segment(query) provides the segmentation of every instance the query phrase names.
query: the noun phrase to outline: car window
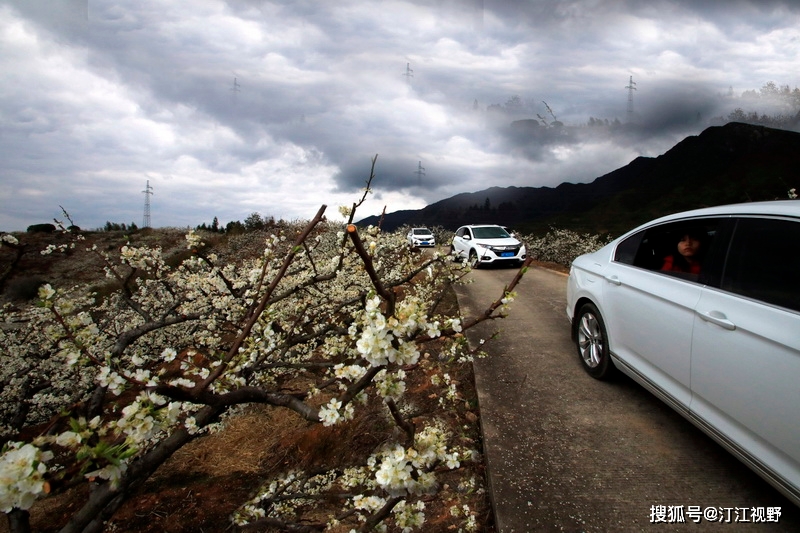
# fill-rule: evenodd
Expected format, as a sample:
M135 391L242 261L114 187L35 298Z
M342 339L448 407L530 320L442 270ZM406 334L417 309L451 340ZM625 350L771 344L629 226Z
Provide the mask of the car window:
M800 312L800 286L795 278L800 269L800 223L786 220L743 218L737 222L721 281L721 289Z
M680 221L663 224L635 233L619 243L615 251L614 261L627 264L692 281L700 281L709 252L711 251L721 223L721 219L702 219L698 220Z
M498 226L494 227L490 226L488 227L479 227L473 228L473 233L476 239L481 238L508 238L509 234L502 228Z
M641 231L625 239L618 244L615 252L614 261L623 263L633 265L641 242L645 234L645 231Z

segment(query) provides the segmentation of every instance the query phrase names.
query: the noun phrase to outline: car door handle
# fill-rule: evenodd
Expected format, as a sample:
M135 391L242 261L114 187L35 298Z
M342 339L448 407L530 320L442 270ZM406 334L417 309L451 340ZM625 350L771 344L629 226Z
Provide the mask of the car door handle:
M605 280L613 284L618 286L622 284L622 283L616 275L611 275L613 276L608 276L604 277Z
M736 329L736 325L726 318L728 317L723 313L719 311L711 311L707 313L698 313L701 319L710 322L719 326L727 330L732 331Z

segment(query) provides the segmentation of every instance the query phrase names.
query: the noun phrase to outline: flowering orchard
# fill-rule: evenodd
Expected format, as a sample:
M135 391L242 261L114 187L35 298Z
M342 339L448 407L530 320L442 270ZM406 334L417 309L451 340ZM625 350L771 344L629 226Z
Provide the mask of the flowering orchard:
M529 256L541 261L556 263L565 266L570 266L573 260L581 254L593 252L612 241L612 237L586 233L581 234L571 230L552 228L545 236L538 237L534 236L523 237Z
M13 532L30 530L28 510L35 502L84 483L88 488L85 503L62 525L61 532L100 531L118 508L175 452L198 436L222 426L226 417L251 404L262 404L293 411L309 422L329 426L345 423L361 409L377 409L395 429L361 463L324 471L290 471L269 481L230 518L235 525L298 531L411 531L425 527L426 511L440 489L440 477L477 458L475 446L466 445L431 413L419 413L404 402L408 375L419 370L423 361L442 365L458 361L468 363L474 355L461 332L482 321L502 316L524 268L481 316L467 320L438 315L435 308L444 291L465 274L444 255L422 255L409 249L402 234L327 222L324 205L312 220L268 237L259 258L224 262L192 231L186 236L189 258L172 267L157 247L125 245L115 253L94 249L112 289L96 295L83 286L65 288L42 285L36 306L2 309L0 428L3 445L0 461L0 504ZM455 503L451 508L465 532L476 527L468 506ZM434 372L431 381L446 391L455 388L446 372ZM13 237L4 237L4 246L18 246ZM342 211L353 218L357 205Z

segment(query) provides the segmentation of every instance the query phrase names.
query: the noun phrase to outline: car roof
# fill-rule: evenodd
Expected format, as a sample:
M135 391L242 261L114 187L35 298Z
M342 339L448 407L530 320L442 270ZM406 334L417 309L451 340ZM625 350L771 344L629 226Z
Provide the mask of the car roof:
M666 220L700 216L727 215L770 215L768 216L780 215L796 217L800 217L800 201L796 200L775 200L723 205L686 211L668 215L657 220Z
M461 227L465 227L474 228L479 227L500 227L504 229L506 228L497 224L469 224Z
M680 212L654 219L638 226L627 233L631 233L645 227L666 222L699 217L718 216L727 217L743 215L752 216L786 216L800 218L800 200L775 200L771 201L764 201L722 205Z

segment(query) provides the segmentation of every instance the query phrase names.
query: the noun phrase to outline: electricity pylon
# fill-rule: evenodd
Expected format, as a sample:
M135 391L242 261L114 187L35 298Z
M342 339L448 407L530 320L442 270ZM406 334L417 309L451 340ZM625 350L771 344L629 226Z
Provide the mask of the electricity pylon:
M406 71L403 75L407 78L407 81L410 85L411 81L410 78L414 77L413 76L413 69L410 68L410 63L407 63L407 66Z
M142 191L145 195L144 211L143 222L143 228L147 228L151 227L151 220L150 195L154 194L152 193L153 188L149 184L149 180L147 180L146 189Z
M636 89L636 83L632 81L632 76L630 76L629 81L629 85L624 88L628 89L627 117L627 122L630 123L633 117L633 93Z
M421 166L421 161L419 161L418 164L418 169L413 173L417 175L418 186L421 186L421 177L426 175L425 174L425 168Z

